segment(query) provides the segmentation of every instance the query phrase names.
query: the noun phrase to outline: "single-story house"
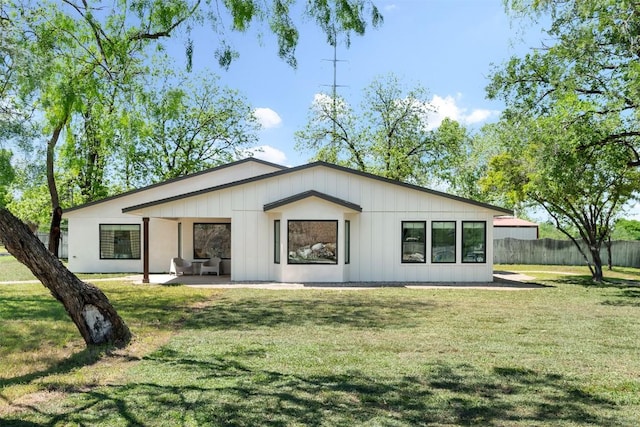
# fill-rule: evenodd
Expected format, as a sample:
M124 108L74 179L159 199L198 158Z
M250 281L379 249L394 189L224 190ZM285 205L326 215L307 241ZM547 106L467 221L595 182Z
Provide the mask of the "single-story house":
M222 273L230 275L230 281L320 282L461 282L492 281L493 219L496 215L512 214L509 210L417 186L322 162L317 162L289 168L253 158L249 158L72 208L65 212L69 228L69 268L75 272L136 272L145 274L168 272L173 256L192 261L205 261L212 257L222 258Z
M539 229L538 224L511 216L498 216L493 219L494 233L494 240L509 238L524 240L535 240L539 238Z

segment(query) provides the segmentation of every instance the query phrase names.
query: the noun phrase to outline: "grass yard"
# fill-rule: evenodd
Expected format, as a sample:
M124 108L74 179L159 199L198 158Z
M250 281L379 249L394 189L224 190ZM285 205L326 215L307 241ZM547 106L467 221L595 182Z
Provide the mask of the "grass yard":
M627 269L606 273L611 281L602 285L591 285L586 269L542 266L497 266L501 270L525 272L547 286L531 290L425 289L393 288L351 291L329 290L202 290L179 286L165 287L112 282L99 283L137 336L126 350L87 350L60 305L50 297L41 285L0 285L0 425L35 426L95 425L100 426L349 426L490 425L494 426L591 425L636 426L640 417L640 270Z
M0 244L0 282L27 281L37 279L26 266L17 261L14 257L7 255L2 255L7 253L3 245ZM110 278L123 276L123 274L79 274L78 277L89 280L92 278Z

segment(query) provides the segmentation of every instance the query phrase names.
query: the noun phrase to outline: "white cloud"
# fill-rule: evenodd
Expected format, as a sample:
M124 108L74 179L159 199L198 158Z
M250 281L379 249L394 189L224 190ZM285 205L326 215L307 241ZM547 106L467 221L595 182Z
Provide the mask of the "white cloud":
M391 11L397 8L397 5L395 4L389 4L385 6L384 5L384 10L387 12Z
M245 152L248 156L251 155L255 158L267 161L281 165L286 165L286 161L287 159L286 154L282 151L273 147L267 145L263 145L247 149Z
M316 93L313 100L312 104L312 108L325 111L330 110L333 106L334 98L328 94L322 93ZM339 110L343 110L347 108L346 102L341 97L336 97L336 108Z
M430 104L437 110L429 114L428 122L428 129L436 129L446 117L467 125L481 123L492 117L496 116L500 113L494 110L480 109L474 109L469 112L467 108L464 108L457 105L462 96L460 93L455 98L449 95L444 98L434 94Z
M256 118L257 118L263 129L267 129L279 127L282 122L282 120L278 113L273 110L269 108L257 108L253 111Z

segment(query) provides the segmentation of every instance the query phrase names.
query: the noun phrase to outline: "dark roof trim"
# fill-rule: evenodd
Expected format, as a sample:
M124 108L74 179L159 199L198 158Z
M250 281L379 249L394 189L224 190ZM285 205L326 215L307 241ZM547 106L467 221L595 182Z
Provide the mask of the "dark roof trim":
M270 203L264 205L264 210L265 212L276 208L282 206L302 200L311 197L316 197L335 204L339 205L355 211L362 212L362 208L358 205L314 190L310 190Z
M247 157L247 158L221 165L191 174L178 177L129 191L102 199L65 209L65 212L70 212L95 205L122 197L134 194L165 185L177 182L197 176L234 166L251 161L278 168L281 170L287 169L287 167L256 158L252 157Z
M124 208L121 212L125 213L170 202L203 194L270 178L320 166L329 168L383 182L446 198L511 215L513 215L513 211L507 209L449 194L411 184L393 180L387 178L321 161L315 162L265 174L217 186L183 194L142 204Z

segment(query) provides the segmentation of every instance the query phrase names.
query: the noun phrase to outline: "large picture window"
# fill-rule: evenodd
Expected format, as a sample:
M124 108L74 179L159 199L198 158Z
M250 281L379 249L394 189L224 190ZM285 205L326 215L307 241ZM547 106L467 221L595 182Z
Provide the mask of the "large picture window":
M433 221L432 223L431 248L431 259L433 263L456 263L456 225L455 221Z
M337 264L338 221L328 220L288 220L288 264Z
M402 263L426 263L426 223L423 221L402 221Z
M462 261L466 263L486 263L486 222L482 221L464 221L462 224Z
M100 259L141 259L141 228L139 224L99 224L100 244Z
M208 259L213 257L217 257L223 259L231 259L231 223L194 223L193 236L194 259Z

